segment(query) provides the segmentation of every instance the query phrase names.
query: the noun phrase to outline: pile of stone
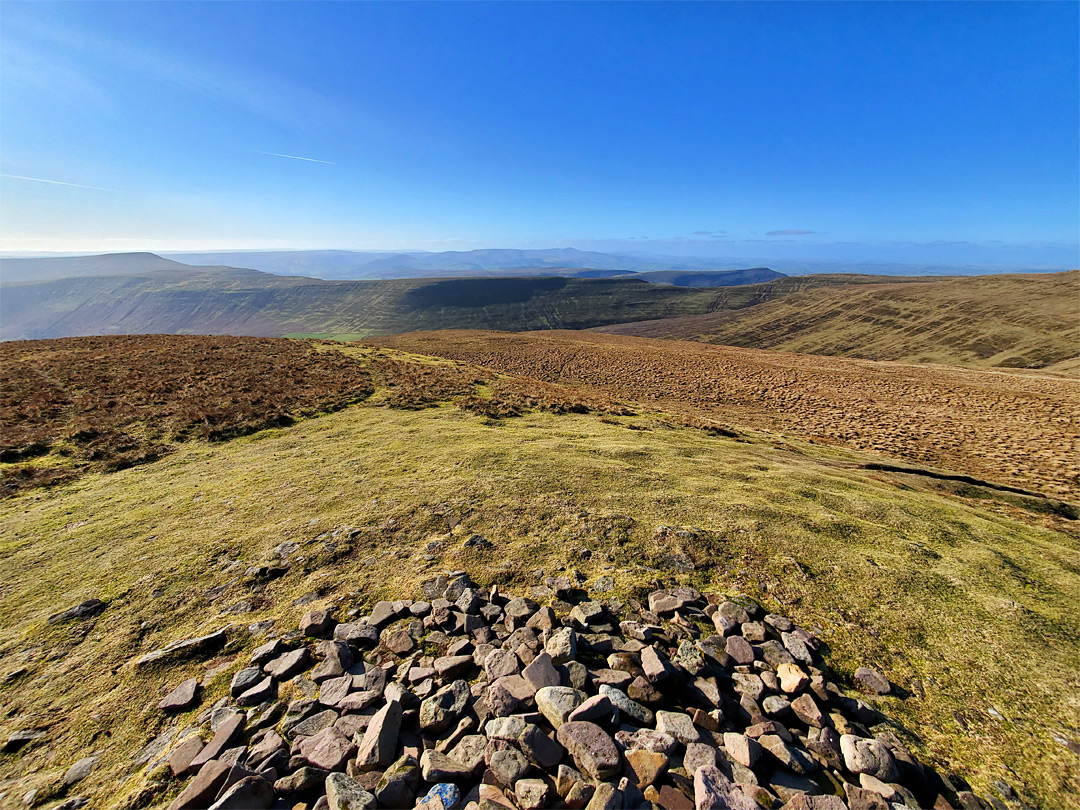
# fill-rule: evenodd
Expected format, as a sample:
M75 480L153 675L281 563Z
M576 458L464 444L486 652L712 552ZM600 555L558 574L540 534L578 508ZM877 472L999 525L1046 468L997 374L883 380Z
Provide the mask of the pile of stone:
M260 645L232 679L230 695L207 709L146 767L153 778L170 780L168 810L420 808L424 810L502 810L656 808L665 810L786 808L823 810L968 809L989 807L965 788L920 765L868 701L847 696L830 679L816 635L742 597L727 599L682 586L649 594L648 604L592 601L570 578L546 578L549 605L474 586L462 571L423 583L423 599L377 603L369 614L339 624L332 609L309 611L296 632ZM163 712L186 712L199 704L198 682L183 681L159 704ZM866 668L855 675L867 693L887 694L893 687L881 674Z

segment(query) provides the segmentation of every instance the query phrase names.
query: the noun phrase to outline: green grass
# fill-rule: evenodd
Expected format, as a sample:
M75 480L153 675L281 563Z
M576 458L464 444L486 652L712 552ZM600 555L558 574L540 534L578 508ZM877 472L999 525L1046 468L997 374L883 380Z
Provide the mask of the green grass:
M705 527L710 536L680 549L694 558L699 570L683 578L701 587L749 593L807 626L820 628L841 675L864 663L880 667L915 697L882 700L883 710L904 724L919 755L962 773L980 788L1002 776L1050 807L1080 795L1076 757L1049 736L1056 732L1075 739L1080 717L1076 696L1080 578L1076 535L1064 522L872 480L849 463L870 457L791 441L782 449L766 435L734 440L665 424L655 416L537 415L494 421L447 406L414 411L361 406L214 446L192 442L158 462L12 498L0 506L0 676L20 665L30 671L17 683L0 687L0 735L34 719L51 727L52 744L0 759L0 777L17 780L8 796L21 795L29 785L54 786L65 768L91 751L103 750L103 762L78 792L98 791L96 805L121 804L143 788L141 777L117 784L137 750L167 724L153 705L169 687L206 668L192 663L147 675L134 673L130 659L181 637L271 617L287 630L304 611L291 600L313 590L346 606L417 593L418 582L438 569L464 567L481 583L533 584L533 570L558 571L569 562L593 579L611 574L620 594L641 594L651 580L671 576L653 567L664 549L650 539L660 523ZM302 561L258 595L235 580L285 539L300 542ZM84 639L73 625L46 626L46 616L91 596L109 600L109 608ZM496 544L489 554L464 553L460 540L477 531ZM250 599L254 612L227 619L218 609ZM207 705L226 691L229 673L218 676L202 701ZM425 561L427 542L442 537L439 560ZM229 590L211 606L204 594L218 584ZM358 527L354 539L334 529ZM240 629L243 647L256 644Z

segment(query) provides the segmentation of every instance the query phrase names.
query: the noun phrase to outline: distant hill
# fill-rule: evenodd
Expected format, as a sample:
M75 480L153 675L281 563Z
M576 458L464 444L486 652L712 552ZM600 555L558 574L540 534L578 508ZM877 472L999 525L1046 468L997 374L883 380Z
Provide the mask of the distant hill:
M784 296L761 296L755 305L701 314L603 327L601 331L645 337L682 339L709 343L881 360L946 363L987 367L1045 368L1062 371L1080 371L1080 270L1062 273L925 279L915 278L865 285L849 284L795 288L795 283L822 278L815 276L774 282L792 290ZM732 288L740 294L750 288Z
M134 252L71 257L15 258L0 259L0 282L37 281L63 278L110 275L137 275L169 271L180 272L192 269L189 265L147 252Z
M645 272L636 274L636 277L651 283L666 284L682 287L721 287L760 283L788 277L784 274L765 267L756 267L747 269L719 271L680 271L676 270Z
M255 336L365 334L384 334L421 329L456 328L491 328L513 330L586 327L680 314L705 313L714 305L715 290L657 285L634 279L574 279L558 277L463 279L420 279L336 281L276 276L255 271L225 269L201 272L153 272L140 275L68 278L37 282L3 284L0 299L0 338L7 340L107 334L230 334Z
M516 269L528 269L531 274L578 268L589 268L597 270L615 270L625 273L663 268L663 265L623 256L566 248L535 250L499 249L434 252L376 252L329 250L301 251L265 251L169 254L178 260L189 263L215 265L240 265L275 274L296 274L325 279L377 279L427 277L484 273Z

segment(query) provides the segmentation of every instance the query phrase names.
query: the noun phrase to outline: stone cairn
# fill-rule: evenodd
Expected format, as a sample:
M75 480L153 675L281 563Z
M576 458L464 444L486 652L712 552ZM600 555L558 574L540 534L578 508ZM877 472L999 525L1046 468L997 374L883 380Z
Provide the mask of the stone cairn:
M544 808L703 810L709 809L888 810L911 808L982 810L990 806L958 784L921 765L890 730L869 731L884 719L866 701L846 696L830 679L816 636L745 598L726 599L684 587L652 592L647 604L593 601L568 578L547 578L552 605L475 587L463 571L423 583L424 601L379 601L369 615L338 624L330 608L306 613L296 632L260 645L231 680L230 695L208 709L146 764L149 782L184 781L168 810L417 808L424 810L537 810ZM164 712L188 711L199 703L195 678L181 683L158 704ZM859 669L854 679L868 693L889 694L892 684L874 669ZM207 643L208 635L144 656L137 665L160 664L170 652ZM279 686L288 683L291 702L277 699Z

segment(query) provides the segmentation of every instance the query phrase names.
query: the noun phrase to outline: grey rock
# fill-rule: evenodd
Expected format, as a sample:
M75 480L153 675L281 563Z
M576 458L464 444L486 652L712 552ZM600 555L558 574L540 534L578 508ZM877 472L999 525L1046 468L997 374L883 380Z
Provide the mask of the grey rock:
M384 772L375 789L375 794L379 807L398 808L412 807L416 797L420 781L420 770L415 758L407 754L399 759Z
M421 727L426 730L433 732L439 732L448 727L461 713L465 708L471 696L468 683L462 679L451 683L441 689L432 696L424 700L421 705L419 718Z
M174 661L193 656L201 655L220 648L226 644L226 629L195 638L180 640L142 656L135 661L135 666L140 667Z
M273 805L275 798L275 793L273 784L261 776L253 775L242 778L227 789L221 797L210 806L209 810L267 810Z
M654 720L654 714L652 710L633 700L623 691L615 687L603 683L598 689L599 694L607 697L622 714L641 725L651 725Z
M234 698L245 692L257 683L264 677L260 667L253 666L239 670L233 677L230 684L230 695Z
M568 687L544 687L536 692L535 697L537 708L556 730L565 723L571 712L584 702L588 697L584 692Z
M471 767L435 750L425 750L421 757L420 764L421 774L424 781L436 783L441 782L461 782L470 779L473 775Z
M658 731L674 737L685 745L691 743L699 741L700 735L689 715L681 712L660 711L656 713L656 727Z
M758 804L747 796L736 784L732 782L716 767L702 767L694 773L695 810L759 810Z
M73 620L84 620L93 618L99 615L106 609L107 604L97 599L89 599L63 611L50 615L47 620L47 624L51 625Z
M373 810L376 806L376 796L364 789L359 782L343 773L332 773L325 780L326 798L329 810Z
M575 632L569 627L563 627L554 631L548 639L544 649L550 656L554 664L564 664L575 659L577 655L577 640Z
M550 686L558 686L561 682L559 674L554 665L552 658L546 650L539 653L522 671L522 677L536 690Z
M356 757L357 768L362 772L386 767L394 761L403 712L399 700L390 700L373 717L365 733Z
M64 774L63 781L66 786L70 786L79 782L89 776L99 759L97 756L89 756L79 760L70 767Z
M510 787L529 772L531 766L525 756L515 748L509 747L504 749L496 750L491 756L488 762L488 767L493 774L498 784L506 787Z
M264 672L278 680L287 680L302 671L308 666L310 659L310 653L305 646L298 649L283 653L264 665Z
M563 757L565 753L564 747L546 734L537 726L533 724L527 724L517 739L522 751L529 760L538 767L545 770L553 768Z

